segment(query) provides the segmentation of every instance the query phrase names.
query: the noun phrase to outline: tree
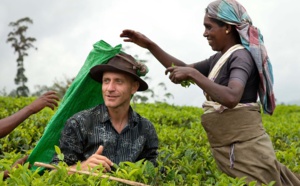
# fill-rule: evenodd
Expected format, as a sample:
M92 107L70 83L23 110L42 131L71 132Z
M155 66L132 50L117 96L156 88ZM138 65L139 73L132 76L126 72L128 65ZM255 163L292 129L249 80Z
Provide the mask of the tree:
M49 90L56 91L57 93L57 95L61 100L65 94L67 90L71 84L73 82L74 78L69 78L65 76L63 80L60 80L56 79L53 81L53 85L49 86L49 87L45 85L36 85L35 88L37 91L33 93L32 92L32 96L40 96L47 91L51 91Z
M17 88L16 92L17 96L29 96L29 89L25 84L28 80L24 73L25 71L24 64L23 64L25 55L26 56L28 56L27 50L31 48L38 49L31 44L36 41L36 39L32 37L26 37L25 34L28 28L27 24L33 24L33 22L30 18L26 17L20 19L15 22L11 22L10 21L9 26L13 27L13 31L8 33L7 43L11 43L11 45L14 49L14 52L18 54L17 63L17 72L16 77L14 80L16 85L22 84Z

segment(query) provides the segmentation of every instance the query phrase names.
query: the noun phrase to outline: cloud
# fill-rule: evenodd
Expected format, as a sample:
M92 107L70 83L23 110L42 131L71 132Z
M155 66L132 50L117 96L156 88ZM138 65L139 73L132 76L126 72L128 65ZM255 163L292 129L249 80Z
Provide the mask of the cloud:
M5 43L7 36L11 28L7 26L9 22L28 16L34 21L34 25L30 25L26 36L32 36L38 40L33 44L38 47L38 51L32 50L28 51L29 56L25 58L25 73L29 80L28 85L33 92L35 85L51 85L55 78L62 79L66 76L70 78L76 76L95 42L102 39L114 46L121 43L125 46L130 46L133 54L138 54L142 57L148 57L145 50L133 44L123 42L119 35L123 29L129 28L138 30L152 39L168 52L187 63L193 63L207 58L214 53L208 45L203 36L204 29L203 24L204 9L210 1L206 0L200 1L196 0L180 1L182 0L148 1L129 0L125 1L118 0L102 1L86 0L88 1L55 0L47 2L32 0L1 0L0 5L0 43L0 90L5 86L8 91L16 87L14 80L16 73L16 56L9 44ZM275 78L275 96L279 102L288 102L299 99L298 93L300 88L298 80L300 76L298 72L299 66L299 58L296 52L299 50L297 34L300 30L297 18L293 15L297 10L299 2L294 0L263 1L257 0L241 0L251 17L255 26L259 27L264 37L265 43L273 66ZM164 68L154 59L150 59L151 67L150 71L153 78L153 84L163 81L167 84L168 90L172 92L175 97L174 104L200 106L204 100L202 90L194 85L188 89L172 84L164 73Z

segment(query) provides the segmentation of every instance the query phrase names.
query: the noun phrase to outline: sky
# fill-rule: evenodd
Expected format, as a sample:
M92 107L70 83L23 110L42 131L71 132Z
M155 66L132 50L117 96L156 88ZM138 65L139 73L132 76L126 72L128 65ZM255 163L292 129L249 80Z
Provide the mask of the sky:
M188 88L173 84L164 73L164 67L153 57L147 54L147 50L139 47L132 43L125 43L119 36L123 29L133 29L142 33L154 41L166 51L188 64L203 60L214 54L203 35L204 30L203 21L205 8L212 0L153 0L149 1L137 0L112 0L106 1L102 0L53 0L49 1L29 0L0 0L0 89L9 92L17 87L13 82L17 72L16 54L10 44L6 43L7 35L13 29L7 25L27 16L33 20L26 33L26 37L33 37L38 40L33 43L37 50L31 49L27 51L29 55L24 60L25 74L28 79L27 85L33 93L36 85L52 85L55 79L60 81L66 78L72 78L76 76L82 66L94 43L102 39L113 46L120 44L124 47L128 47L127 52L140 58L148 60L147 64L150 70L147 76L152 79L148 83L161 99L163 93L171 93L175 98L168 99L168 103L183 106L201 106L204 100L203 92L199 87L192 85ZM240 0L239 2L244 6L252 19L253 25L259 28L264 38L266 48L273 67L274 79L274 91L277 102L287 104L300 103L300 81L300 58L297 54L300 50L299 44L300 38L300 26L296 16L300 2L296 0ZM161 90L156 86L161 82L165 83L167 90Z

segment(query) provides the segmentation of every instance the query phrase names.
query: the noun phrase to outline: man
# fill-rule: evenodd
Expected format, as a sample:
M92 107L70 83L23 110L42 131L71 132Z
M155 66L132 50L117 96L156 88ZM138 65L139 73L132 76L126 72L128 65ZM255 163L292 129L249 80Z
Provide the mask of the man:
M60 147L61 151L64 155L64 160L70 167L75 167L77 162L81 160L81 170L87 170L101 164L105 169L105 171L110 171L111 167L114 163L118 164L123 161L128 161L135 162L143 159L148 160L155 164L158 153L158 138L154 127L152 123L131 109L130 102L132 95L138 91L143 91L148 89L147 83L138 76L147 74L147 68L144 64L136 62L132 56L121 52L109 60L107 64L97 65L90 70L91 77L102 84L102 92L104 103L90 109L82 111L74 115L67 121L60 138ZM51 162L56 164L60 161L56 154Z

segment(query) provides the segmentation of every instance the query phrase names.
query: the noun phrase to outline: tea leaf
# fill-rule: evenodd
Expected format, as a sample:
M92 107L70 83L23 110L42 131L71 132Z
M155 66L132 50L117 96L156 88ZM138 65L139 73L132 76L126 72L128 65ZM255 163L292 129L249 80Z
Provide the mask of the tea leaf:
M184 80L180 82L181 86L186 88L190 86L191 84L195 84L195 82L191 80ZM172 62L172 67L176 67L175 66Z

